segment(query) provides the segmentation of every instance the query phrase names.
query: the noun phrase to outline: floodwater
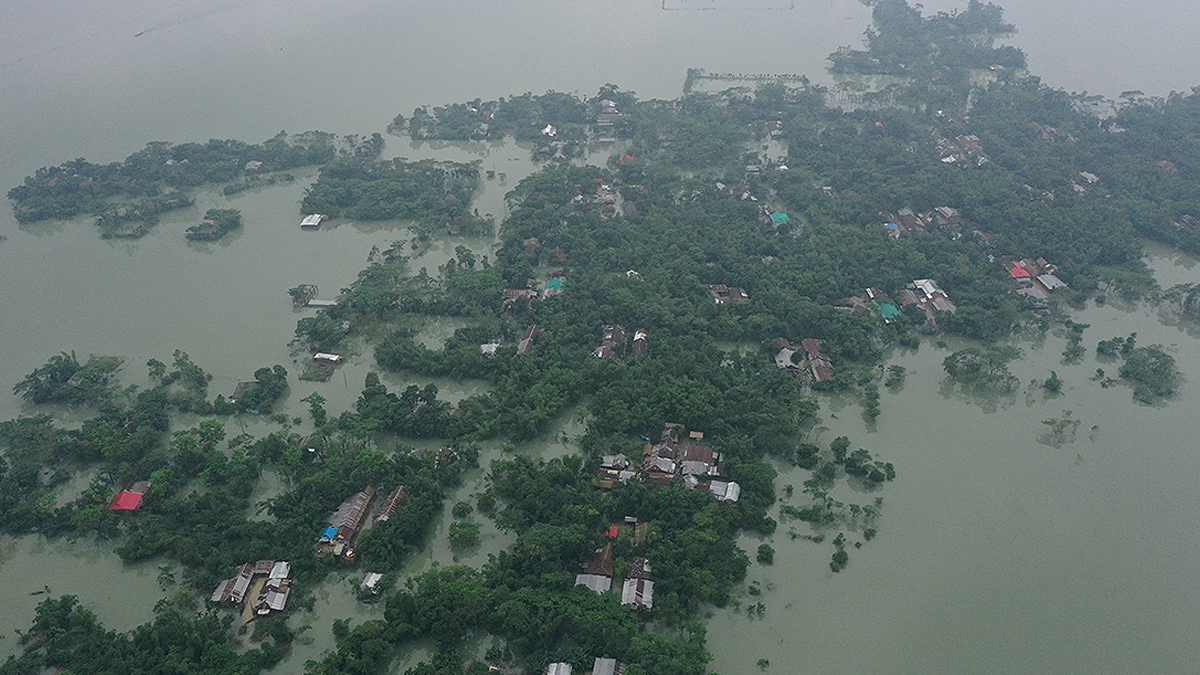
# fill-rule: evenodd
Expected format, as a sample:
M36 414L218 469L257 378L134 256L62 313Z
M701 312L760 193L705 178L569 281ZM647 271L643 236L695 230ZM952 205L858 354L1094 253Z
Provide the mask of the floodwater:
M883 392L876 432L868 432L856 406L845 405L815 435L823 446L840 434L897 466L897 480L867 495L841 486L837 499L862 504L884 497L877 537L859 549L849 548L850 566L838 575L828 569L832 546L788 537L788 530L812 534L806 522L784 521L769 542L777 550L773 566L752 565L749 578L765 590L760 598L743 597L744 603L765 602L766 617L748 619L743 608L716 612L708 626L715 673L749 673L765 657L775 672L950 674L972 672L1123 674L1133 672L1187 673L1200 667L1191 637L1200 623L1200 590L1195 583L1200 547L1200 498L1194 486L1200 462L1193 440L1200 432L1195 412L1200 402L1200 345L1182 329L1162 324L1156 311L1141 305L1122 310L1111 305L1075 312L1072 319L1090 325L1083 338L1090 353L1080 365L1061 365L1064 338L1049 336L1042 344L1024 342L1025 358L1011 366L1023 385L1012 398L981 402L944 391L941 361L951 351L924 342L918 352L898 354L890 362L907 368L907 382L898 393ZM1104 388L1090 380L1098 366L1115 375L1116 363L1095 360L1096 341L1137 331L1139 345L1162 344L1174 355L1186 380L1177 399L1157 408L1134 403L1126 385ZM1150 259L1162 284L1200 281L1194 259L1178 265L1176 256ZM1067 410L1080 422L1074 441L1058 447L1046 444L1044 420L1062 417ZM1045 380L1053 369L1065 382L1063 395L1047 399L1038 388L1027 396L1028 382ZM777 484L797 489L788 503L803 507L802 483L809 473L783 469ZM752 552L761 541L749 538L743 544ZM862 541L860 533L847 531L849 541Z
M17 651L19 637L15 631L26 631L32 622L37 604L48 597L43 590L48 586L53 597L70 594L78 597L82 606L95 612L110 630L126 631L154 619L153 606L166 595L158 581L160 561L126 566L111 549L111 545L87 540L73 542L60 540L50 541L38 536L0 537L0 630L0 652L6 655Z
M1186 332L1159 323L1152 311L1111 306L1083 310L1075 319L1092 324L1084 343L1137 330L1141 342L1171 344L1188 381L1177 400L1160 409L1134 405L1126 388L1103 389L1086 379L1097 365L1058 366L1063 340L1051 337L1015 366L1025 382L1056 369L1067 385L1062 398L1026 404L1024 392L994 411L942 393L940 362L946 353L930 344L893 360L911 371L901 394L884 393L877 430L868 434L854 407L828 403L823 443L841 433L897 466L900 478L885 488L879 538L852 552L850 567L839 576L827 572L831 547L775 535L776 565L751 571L765 585L766 618L750 622L744 613L717 611L709 623L716 672L753 673L758 658L770 658L774 672L885 673L1017 672L1048 673L1196 672L1199 660L1188 647L1200 621L1195 580L1197 552L1194 437L1200 361ZM842 44L859 44L870 10L857 0L798 0L786 11L663 11L658 0L419 3L408 0L173 0L46 0L34 3L0 0L0 186L10 187L38 168L81 156L100 163L121 159L151 140L264 139L282 130L370 134L416 106L550 89L590 94L609 81L648 97L678 95L688 66L733 73L802 73L825 83L824 57ZM123 356L123 384L145 384L144 362L182 349L214 376L211 394L227 393L257 368L282 362L293 374L287 413L308 420L302 397L319 390L333 415L350 408L373 361L368 348L355 352L329 383L300 383L288 345L297 318L285 289L314 282L327 299L352 282L372 247L412 238L403 223L338 222L316 233L298 230L299 202L315 170L293 183L225 198L218 190L199 193L195 207L168 215L149 236L134 242L104 241L86 220L18 228L8 208L0 208L0 383L8 387L59 350ZM1157 95L1191 86L1198 60L1191 41L1200 18L1179 0L1139 3L1009 0L1008 17L1022 29L1012 41L1029 52L1031 68L1050 84L1112 95L1131 88ZM150 619L160 591L154 566L123 566L107 544L52 542L26 537L0 544L0 655L14 649L13 630L28 627L41 586L77 594L111 628L123 630ZM485 181L475 206L503 219L503 195L534 168L528 149L512 144L415 144L389 136L385 156L483 161L483 168L508 175ZM314 627L280 672L290 671L332 646L332 620L375 616L351 596L349 580L334 576L318 590L315 611L295 618ZM240 208L246 227L220 244L188 244L182 234L209 207ZM547 438L518 450L548 458L570 452L583 424L573 410ZM1066 410L1082 421L1075 443L1054 449L1037 442L1045 420ZM488 255L491 240L440 240L412 264L433 272L461 243ZM1158 253L1153 263L1163 284L1199 280L1192 259ZM458 401L487 385L386 375L389 388L434 382L447 400ZM448 515L409 572L454 561L445 539ZM484 529L480 548L459 558L476 565L509 541L476 514ZM0 394L0 420L35 410ZM249 433L265 434L272 426L258 419L237 419ZM479 490L482 468L453 499ZM429 326L430 345L455 323ZM504 452L497 442L484 447L484 463ZM928 0L931 10L965 6L950 0ZM778 483L799 486L805 476L784 474ZM714 0L670 6L739 5ZM263 496L281 488L278 481L261 486ZM83 477L63 490L83 489Z

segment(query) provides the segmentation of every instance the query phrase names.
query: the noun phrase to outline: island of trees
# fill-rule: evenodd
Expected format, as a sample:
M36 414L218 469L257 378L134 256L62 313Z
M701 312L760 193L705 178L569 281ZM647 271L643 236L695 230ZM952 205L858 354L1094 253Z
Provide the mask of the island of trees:
M233 209L208 209L205 214L200 224L188 228L185 234L187 239L201 241L214 241L221 238L233 230L241 227L242 221L240 211Z

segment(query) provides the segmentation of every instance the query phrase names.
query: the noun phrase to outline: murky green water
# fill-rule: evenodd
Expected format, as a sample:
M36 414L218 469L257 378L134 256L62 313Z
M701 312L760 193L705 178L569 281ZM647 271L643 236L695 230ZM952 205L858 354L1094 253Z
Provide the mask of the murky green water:
M1200 663L1190 640L1200 622L1200 592L1195 583L1200 544L1200 499L1195 488L1200 456L1197 452L1200 356L1195 339L1179 329L1161 324L1154 310L1092 307L1073 317L1089 325L1084 342L1092 352L1079 366L1059 363L1066 340L1050 337L1040 346L1022 344L1027 356L1012 367L1023 383L1045 379L1053 368L1066 383L1063 395L1047 400L1039 390L1029 400L1023 391L989 411L961 396L943 393L941 361L950 351L924 343L919 352L897 355L891 362L908 368L907 382L900 393L884 393L876 433L868 433L855 406L841 408L818 435L824 445L840 434L897 466L899 478L877 493L885 499L878 537L860 550L850 549L850 568L836 575L827 568L833 547L787 537L789 526L809 534L807 523L784 523L770 542L777 550L774 567L753 566L750 578L765 588L766 619L747 619L743 610L718 611L708 625L717 673L750 673L760 657L771 660L770 672L825 673L1194 673ZM1158 408L1134 404L1128 387L1104 388L1088 379L1099 366L1115 372L1116 364L1094 360L1095 341L1137 331L1139 344L1160 343L1170 348L1187 380L1178 399ZM1075 441L1057 449L1038 442L1047 420L1068 410L1081 422ZM1200 281L1194 260L1184 266L1158 257L1152 261L1163 282ZM797 505L806 471L782 471L778 485L795 485ZM874 497L843 490L838 499L865 504Z
M715 670L730 675L754 672L757 658L770 658L772 672L873 673L1190 673L1200 668L1189 641L1200 626L1195 439L1200 357L1186 332L1160 324L1151 311L1092 307L1075 318L1091 324L1084 343L1137 330L1141 342L1171 345L1188 380L1178 400L1161 409L1133 405L1125 388L1104 389L1086 380L1097 365L1060 366L1061 339L1051 338L1016 366L1024 382L1056 370L1067 383L1064 396L1027 405L1023 393L994 412L940 392L942 351L929 344L893 360L911 371L902 393L884 393L877 432L867 433L854 406L831 410L821 441L843 434L899 467L899 479L885 489L879 538L851 554L850 568L838 576L827 572L831 547L775 535L776 565L751 571L767 587L765 619L749 621L743 612L718 611L709 623ZM550 89L591 93L608 81L648 96L675 96L691 65L717 72L805 73L823 82L824 56L842 44L857 43L870 14L857 0L802 0L786 12L663 12L654 0L425 3L372 0L200 0L185 2L47 0L36 3L0 0L0 184L7 188L38 167L81 156L97 161L118 160L151 140L201 140L215 136L258 141L284 129L369 134L417 105ZM213 374L212 393L226 392L260 366L283 363L296 373L287 344L297 319L285 289L314 282L328 298L354 279L372 246L410 237L402 223L341 223L315 233L298 230L298 202L315 172L302 173L297 183L226 198L218 192L201 193L194 208L168 216L146 239L107 243L84 221L18 229L8 208L0 208L0 270L0 383L8 387L59 349L126 356L124 383L142 383L147 358L166 359L178 347ZM1156 94L1193 85L1195 54L1186 50L1196 21L1179 0L1139 4L1010 1L1008 16L1023 29L1014 39L1049 83L1112 94L1135 87ZM13 650L13 630L28 626L40 587L78 594L110 627L123 630L150 619L160 592L155 566L124 567L106 544L53 542L29 537L0 544L0 654ZM504 217L503 194L532 169L527 149L510 144L430 147L389 137L386 155L481 161L508 179L485 181L478 209ZM299 645L278 672L291 672L332 646L332 620L376 616L353 598L348 580L333 576L317 592L316 609L293 620L313 625L310 645ZM334 414L350 407L373 360L365 348L325 384L294 382L287 412L307 419L301 397L320 390ZM188 244L181 234L208 207L240 208L246 229L219 244ZM1038 443L1042 420L1070 409L1083 422L1076 443L1055 449ZM573 411L546 440L522 449L548 458L569 452L582 426ZM483 383L428 380L399 374L384 377L390 388L433 381L449 401L483 391ZM1160 282L1200 281L1193 261L1155 251ZM410 571L455 560L445 541L446 518ZM484 523L482 546L460 560L477 565L509 539ZM413 262L433 271L461 241L445 241ZM0 419L31 412L15 397L0 395ZM444 321L425 332L431 346L456 326ZM483 470L469 476L456 501L481 488ZM252 434L270 430L261 420L237 420ZM484 463L503 452L498 443L485 446ZM783 475L779 485L801 483L803 475ZM938 10L961 4L940 0L926 4ZM489 240L464 242L487 253ZM281 486L261 485L263 499Z

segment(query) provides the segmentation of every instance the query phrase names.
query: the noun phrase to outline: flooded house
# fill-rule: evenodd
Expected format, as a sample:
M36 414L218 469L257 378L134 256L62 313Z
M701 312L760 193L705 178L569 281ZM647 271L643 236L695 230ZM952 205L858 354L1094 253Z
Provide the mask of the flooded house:
M209 599L215 603L238 606L248 604L253 608L256 614L261 616L285 610L292 588L292 580L290 574L290 563L283 561L261 560L254 563L245 563L237 568L234 577L220 582Z
M139 481L134 483L114 496L109 505L107 510L114 511L132 511L136 510L140 507L143 497L151 485L149 481Z
M407 497L404 485L399 485L391 492L387 496L381 505L378 513L374 519L374 523L377 524L388 521L407 500Z
M324 214L309 214L304 217L300 223L301 229L308 230L318 230L327 218Z
M351 559L354 557L353 541L363 526L367 512L376 494L376 489L373 485L368 487L344 501L328 520L328 525L321 530L317 539L319 552L330 552L335 556Z

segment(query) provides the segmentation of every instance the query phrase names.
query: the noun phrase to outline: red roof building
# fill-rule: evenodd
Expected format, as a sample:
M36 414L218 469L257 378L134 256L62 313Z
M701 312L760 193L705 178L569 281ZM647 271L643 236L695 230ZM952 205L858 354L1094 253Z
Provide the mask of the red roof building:
M111 502L108 508L110 510L136 510L140 505L143 495L126 490L117 494Z

